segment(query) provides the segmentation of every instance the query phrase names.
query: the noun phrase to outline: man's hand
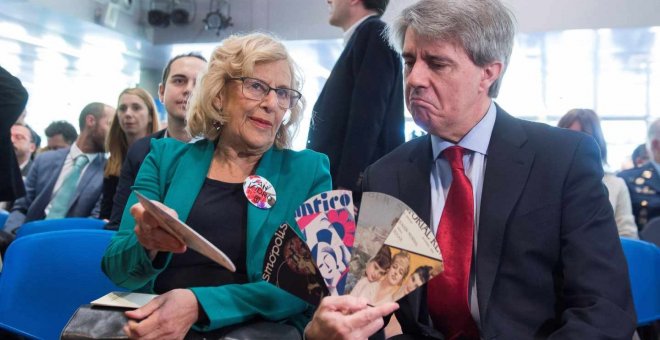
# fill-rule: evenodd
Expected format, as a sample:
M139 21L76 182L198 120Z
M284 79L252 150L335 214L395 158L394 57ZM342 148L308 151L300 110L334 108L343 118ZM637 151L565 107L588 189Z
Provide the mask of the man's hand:
M367 300L363 298L358 298L347 295L345 296L330 296L323 299L314 315L312 320L307 326L305 330L305 336L307 340L324 339L366 339L375 333L383 327L384 323L383 317L393 312L398 308L398 304L394 303L386 303L376 307L371 307L367 305Z
M124 332L131 338L144 340L153 339L183 339L191 327L198 320L198 304L195 295L189 289L175 289L157 297L139 309L125 312L127 317L135 320L129 320L124 328Z

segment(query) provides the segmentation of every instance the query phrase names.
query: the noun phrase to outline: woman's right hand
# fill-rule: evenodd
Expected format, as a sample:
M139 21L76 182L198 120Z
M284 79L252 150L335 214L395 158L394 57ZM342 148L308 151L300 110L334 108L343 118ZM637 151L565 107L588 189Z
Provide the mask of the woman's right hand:
M168 232L160 225L153 215L145 210L141 203L137 203L131 207L130 211L136 222L134 231L140 244L150 252L150 257L153 259L158 251L181 253L186 251L186 245ZM159 202L154 202L171 215L178 218L178 214L172 209Z

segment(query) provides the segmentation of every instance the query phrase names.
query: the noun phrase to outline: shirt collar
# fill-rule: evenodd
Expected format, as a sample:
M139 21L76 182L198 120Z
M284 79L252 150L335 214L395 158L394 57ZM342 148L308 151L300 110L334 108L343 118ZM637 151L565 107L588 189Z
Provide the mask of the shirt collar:
M457 144L447 141L440 137L431 134L432 149L433 151L434 160L438 158L442 151L450 146L457 145L472 151L487 155L487 151L494 125L496 116L496 107L492 99L490 105L485 115Z
M32 160L28 157L26 161L23 163L19 165L20 170L22 171L27 165L27 164Z
M375 16L377 15L375 14L370 14L362 18L355 23L345 32L344 31L343 40L343 45L346 46L348 42L359 25L363 22L370 17Z
M71 146L70 149L69 153L69 157L74 160L79 156L84 154L85 155L86 155L89 161L88 164L92 162L96 157L99 153L83 153L81 149L76 145L78 144L74 142Z

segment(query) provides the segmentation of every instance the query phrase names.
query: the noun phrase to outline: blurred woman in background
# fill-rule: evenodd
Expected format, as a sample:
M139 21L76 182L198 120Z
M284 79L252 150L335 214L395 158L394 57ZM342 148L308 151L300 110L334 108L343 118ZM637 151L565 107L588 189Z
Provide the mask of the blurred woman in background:
M609 199L613 209L618 231L620 237L626 237L638 239L638 230L632 212L632 208L630 196L628 189L623 179L616 176L607 163L607 148L599 119L597 115L593 110L587 109L572 109L565 114L558 122L558 127L565 128L585 133L593 137L597 143L601 152L601 158L605 174L604 173L603 181L609 192Z
M120 171L129 147L136 141L159 130L158 117L153 97L145 90L137 87L124 89L119 95L116 114L112 122L106 141L106 149L110 154L104 173L103 196L99 218L104 219L109 219L112 209L114 196L119 180Z

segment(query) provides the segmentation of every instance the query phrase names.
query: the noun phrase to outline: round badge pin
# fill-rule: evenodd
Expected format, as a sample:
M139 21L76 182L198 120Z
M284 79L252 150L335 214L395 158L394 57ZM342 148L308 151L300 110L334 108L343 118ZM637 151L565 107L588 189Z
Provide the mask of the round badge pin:
M243 184L244 193L249 201L255 206L261 209L270 209L276 202L276 193L274 188L270 182L263 177L256 175L252 175L247 177Z

